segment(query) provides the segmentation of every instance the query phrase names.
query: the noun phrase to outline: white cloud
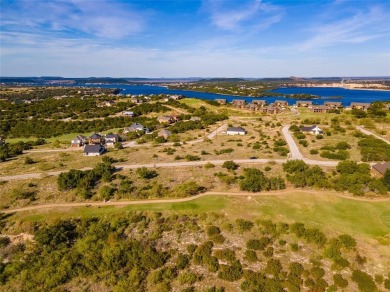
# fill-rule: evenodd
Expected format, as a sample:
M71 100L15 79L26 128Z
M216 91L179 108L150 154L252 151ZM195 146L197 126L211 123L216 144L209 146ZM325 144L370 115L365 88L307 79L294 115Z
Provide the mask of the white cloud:
M312 30L314 34L313 36L301 44L297 46L300 51L305 51L347 43L353 44L366 42L373 39L385 36L389 37L390 33L390 29L388 20L390 16L389 14L377 7L373 7L366 12L359 12L350 17L324 24L318 26Z
M221 29L229 31L241 31L244 25L246 30L257 29L264 29L275 23L279 22L282 17L282 12L279 7L262 3L261 0L241 1L236 2L216 0L204 0L203 5L206 12L210 14L211 21L216 26ZM230 6L230 8L228 4L234 4Z
M92 0L65 0L43 1L20 0L9 5L3 5L2 22L2 31L31 31L43 34L47 32L72 32L110 39L119 39L142 31L144 24L144 18L141 13L132 9L129 5L113 1L105 0L94 1Z

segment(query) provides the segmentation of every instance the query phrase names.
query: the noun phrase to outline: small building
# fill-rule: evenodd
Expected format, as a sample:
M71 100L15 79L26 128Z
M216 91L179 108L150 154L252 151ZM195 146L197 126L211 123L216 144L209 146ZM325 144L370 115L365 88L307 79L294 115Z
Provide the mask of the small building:
M275 100L274 105L277 107L288 107L288 103L287 101L279 100Z
M116 134L107 134L105 137L105 143L107 147L114 147L115 143L119 142L119 136Z
M311 109L313 113L328 113L329 111L329 107L325 105L316 105L312 106L312 109Z
M170 98L174 100L179 100L183 98L181 95L171 95Z
M159 123L168 124L169 124L173 122L173 120L171 116L159 116L158 118L157 116L157 120Z
M383 177L386 171L390 169L390 162L386 162L382 163L378 163L373 165L371 171L372 174L377 177Z
M165 129L163 129L159 131L157 135L159 137L164 137L165 141L166 140L173 134L171 132Z
M92 145L86 145L84 146L84 150L83 155L86 156L98 156L102 155L105 151L105 148L100 144L94 144Z
M84 145L87 141L87 137L82 135L78 135L77 137L71 140L71 147L80 147Z
M133 97L129 100L133 103L137 104L141 104L145 101L143 99L135 97Z
M365 111L371 107L371 104L369 103L365 103L353 102L350 104L350 108L353 110L354 109L363 110Z
M297 101L295 105L297 107L304 107L311 108L312 106L312 101Z
M196 116L192 116L190 119L190 121L201 121L201 118Z
M236 99L232 101L232 105L237 108L245 108L246 104L246 102L247 101L243 100Z
M143 124L138 123L134 123L129 127L125 128L123 132L125 134L129 132L138 132L143 131L147 132L147 128L142 125Z
M225 105L227 103L227 99L215 99L216 102L222 105Z
M252 103L257 105L261 107L267 106L265 105L267 104L266 100L252 100Z
M123 110L122 115L130 117L134 117L135 115L133 111L124 111Z
M173 115L172 114L171 119L173 122L177 122L181 120L179 116L175 115Z
M246 134L246 130L244 128L240 127L228 127L226 133L228 135L244 135Z
M272 102L271 104L270 104L262 109L262 112L268 114L276 114L280 112L280 108L275 106Z
M88 140L89 144L101 144L103 140L101 135L97 133L95 133L91 135Z
M316 135L324 133L323 132L323 130L316 125L312 125L314 126L303 126L301 129L302 132L308 133Z
M110 107L114 105L114 101L110 100L108 101L106 101L102 104L105 106Z
M332 102L326 101L328 102L324 102L324 105L329 107L331 109L339 109L343 107L343 106L342 102Z
M245 108L252 111L259 111L261 107L259 104L254 103L250 103L246 105Z

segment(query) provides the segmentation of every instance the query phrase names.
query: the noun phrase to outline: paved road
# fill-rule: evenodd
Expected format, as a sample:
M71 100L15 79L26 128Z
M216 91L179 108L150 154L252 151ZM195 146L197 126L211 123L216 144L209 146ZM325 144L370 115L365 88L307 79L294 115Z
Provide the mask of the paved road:
M206 196L245 196L249 197L260 196L284 196L296 192L303 193L315 196L318 195L334 195L339 197L357 201L370 202L390 202L390 198L368 198L347 196L337 192L329 190L325 191L312 190L290 189L283 190L273 191L259 193L241 192L207 192L190 197L175 199L154 199L124 201L92 202L62 203L46 204L30 206L20 208L1 210L1 212L6 214L29 211L46 209L61 208L88 207L115 206L122 206L146 204L177 203L191 201Z
M291 155L291 159L299 159L303 160L304 158L289 131L289 129L290 125L287 125L282 128L282 132L285 138L287 143L290 150Z
M363 133L367 135L371 135L387 143L388 144L390 144L390 141L389 141L378 135L367 130L362 127L358 126L356 126L356 129L360 130Z

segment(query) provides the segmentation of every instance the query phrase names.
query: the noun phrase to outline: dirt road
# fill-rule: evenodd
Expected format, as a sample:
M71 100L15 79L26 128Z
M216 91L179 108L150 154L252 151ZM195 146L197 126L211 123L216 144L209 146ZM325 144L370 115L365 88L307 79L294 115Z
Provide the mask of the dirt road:
M43 204L12 209L2 210L0 212L7 214L21 212L48 209L82 207L90 207L113 206L124 206L133 205L150 204L173 203L188 202L206 196L245 196L249 197L260 196L286 196L295 192L303 193L315 196L322 195L334 195L342 198L364 202L390 202L390 198L372 198L354 197L333 191L302 190L298 189L285 189L287 190L272 191L259 193L241 192L207 192L197 195L191 197L175 199L157 199L153 200L151 199L141 200L106 202L88 202L66 203Z
M357 129L363 133L367 135L371 135L378 139L379 139L387 143L388 144L390 144L390 141L389 141L378 135L372 132L367 130L362 127L358 126L356 126L356 130Z

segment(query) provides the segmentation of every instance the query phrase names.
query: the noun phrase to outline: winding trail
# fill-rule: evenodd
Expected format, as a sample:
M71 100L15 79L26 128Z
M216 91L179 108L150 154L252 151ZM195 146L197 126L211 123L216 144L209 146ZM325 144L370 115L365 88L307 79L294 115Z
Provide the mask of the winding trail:
M90 201L71 203L62 203L44 204L11 209L1 210L0 213L9 214L29 211L33 211L45 209L62 208L91 207L114 206L121 206L138 205L153 204L178 203L192 201L207 196L236 196L257 197L261 196L265 197L274 196L286 196L292 193L302 193L315 196L322 195L324 196L329 195L333 195L345 199L364 202L390 202L390 197L384 198L353 197L329 190L325 191L312 190L290 189L283 190L273 191L259 193L241 192L214 192L212 191L199 194L191 197L174 199L153 199L124 201L90 202Z

